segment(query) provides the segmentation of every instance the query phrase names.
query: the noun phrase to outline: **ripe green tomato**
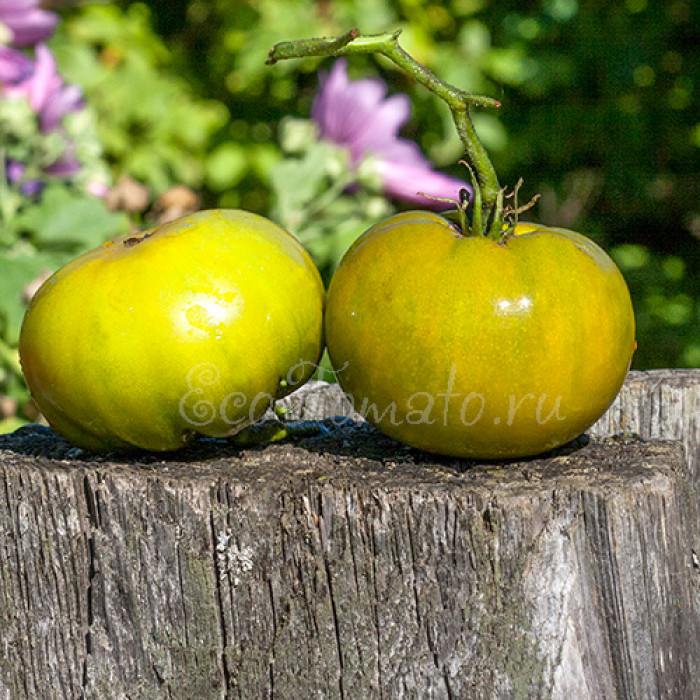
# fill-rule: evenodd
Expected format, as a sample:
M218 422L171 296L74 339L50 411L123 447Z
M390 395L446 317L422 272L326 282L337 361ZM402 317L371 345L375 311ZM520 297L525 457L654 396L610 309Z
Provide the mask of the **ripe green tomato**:
M414 447L442 454L474 458L513 458L537 454L563 444L578 436L599 418L615 397L627 373L635 345L634 315L628 289L617 267L598 245L576 232L524 223L500 243L484 237L464 237L442 217L429 212L407 212L393 216L368 230L349 249L332 279L327 296L326 343L340 386L354 401L355 408L387 435Z
M288 233L265 218L239 210L204 210L134 236L121 236L77 258L55 273L34 296L26 313L20 337L20 359L31 394L51 425L76 445L96 451L117 450L135 447L153 450L178 449L196 435L222 436L234 433L258 419L274 399L282 397L309 379L322 350L324 288L318 272L306 250Z

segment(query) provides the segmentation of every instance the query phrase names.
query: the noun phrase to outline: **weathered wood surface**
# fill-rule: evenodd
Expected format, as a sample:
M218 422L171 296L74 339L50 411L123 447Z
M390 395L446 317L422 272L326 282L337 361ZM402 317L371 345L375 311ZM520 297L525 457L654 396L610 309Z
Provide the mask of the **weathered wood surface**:
M645 439L677 440L684 445L689 479L700 495L700 369L676 370L665 369L642 372L630 372L624 385L613 404L604 415L587 433L593 437L603 437L622 432L636 433Z
M700 369L677 370L662 369L647 371L631 371L613 404L598 422L586 433L593 437L605 437L623 433L634 433L645 439L677 440L683 444L686 452L689 477L700 493ZM296 419L313 420L319 418L346 417L353 420L363 420L337 384L315 381L309 383L293 396L280 403L290 408L290 416Z
M461 698L700 698L700 584L696 465L677 442L616 438L572 445L546 458L501 465L435 458L403 447L359 423L329 427L317 438L243 451L224 441L203 441L176 456L144 455L119 463L79 453L47 430L29 429L0 440L0 699L31 698ZM330 391L316 384L294 409L310 420L311 395ZM698 372L681 382L697 392ZM673 418L697 428L696 414ZM621 427L644 434L643 422ZM641 402L655 393L638 391ZM638 416L657 415L638 407Z
M663 369L648 371L629 371L626 381L614 402L598 422L587 431L587 435L593 438L601 438L621 434L635 434L646 440L652 439L673 440L681 443L685 451L688 478L700 501L700 369L676 370ZM340 416L362 421L363 417L355 412L351 402L338 385L325 382L310 382L298 393L283 402L288 407L293 418L311 420L318 417ZM698 513L698 531L700 531L700 507Z

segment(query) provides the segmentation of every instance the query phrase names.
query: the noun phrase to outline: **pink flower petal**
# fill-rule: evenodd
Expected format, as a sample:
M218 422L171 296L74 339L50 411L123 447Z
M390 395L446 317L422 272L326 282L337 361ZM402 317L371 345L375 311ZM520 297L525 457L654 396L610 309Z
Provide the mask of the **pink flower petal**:
M34 111L41 112L49 97L61 84L61 80L57 73L56 64L53 54L46 45L41 44L36 47L36 56L35 69L33 75L25 81L21 87L25 88L30 105Z
M5 83L13 83L21 81L31 74L33 67L31 60L21 53L11 48L0 45L0 82Z
M22 163L18 161L8 159L6 162L6 173L7 179L11 182L16 182L20 181L23 177L26 169Z
M375 165L376 170L382 178L384 188L388 194L409 203L417 204L422 207L441 211L455 207L460 198L460 190L465 189L471 193L472 187L465 182L426 167L407 165L406 163L383 160L378 160ZM423 196L423 194L453 200L453 202L442 202Z
M41 127L44 132L50 131L58 126L65 115L70 112L75 111L83 105L82 92L81 88L76 85L66 85L48 98L41 116Z
M312 118L319 124L320 137L341 145L349 146L354 157L360 157L363 152L352 147L358 133L362 131L382 101L386 93L386 86L382 81L370 79L348 82L345 60L338 60L333 66L330 73L321 77L321 85L312 107Z
M59 20L57 15L40 9L16 7L6 11L0 10L0 21L8 27L12 34L12 44L19 46L31 46L50 37L53 33Z
M377 155L381 155L387 152L396 140L399 129L408 121L410 114L410 103L408 97L402 94L398 94L390 97L374 108L373 113L369 114L356 134L351 148L362 154L371 152Z
M60 177L68 177L79 172L82 166L70 151L73 149L66 149L66 152L55 162L51 165L45 168L45 172L52 175Z
M65 85L62 78L57 71L56 59L50 49L45 44L39 44L35 50L36 59L33 65L33 70L29 76L17 83L4 85L4 94L12 98L27 99L32 109L39 115L41 128L45 132L50 131L59 126L63 116L69 112L78 110L83 104L81 89L76 85Z
M37 7L39 3L39 0L0 0L0 17L2 17L13 12L23 12Z
M34 197L39 194L43 190L45 185L42 181L36 179L32 179L23 183L20 188L21 193L27 197Z
M370 158L369 162L382 179L384 189L388 195L428 208L442 210L456 206L449 202L440 202L417 194L421 191L428 195L459 201L460 190L467 189L470 193L473 189L465 182L435 171L416 143L398 137L398 131L410 116L410 103L406 95L400 94L386 98L386 84L379 79L348 80L346 60L338 60L329 73L321 77L319 90L313 102L312 117L318 124L320 138L331 141L350 150L353 166L357 168L365 158Z
M108 185L104 183L95 180L91 180L85 184L85 191L95 197L100 198L104 198L109 193L110 189Z
M383 147L381 154L382 159L428 169L432 167L429 160L423 153L417 144L409 140L400 138L394 140Z

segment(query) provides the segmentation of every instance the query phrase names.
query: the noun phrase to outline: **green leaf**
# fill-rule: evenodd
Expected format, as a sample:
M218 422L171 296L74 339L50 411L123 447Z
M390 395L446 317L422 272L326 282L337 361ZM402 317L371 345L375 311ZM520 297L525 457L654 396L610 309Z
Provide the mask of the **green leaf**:
M233 142L226 142L221 145L210 154L205 164L205 170L206 184L215 191L221 191L235 186L242 178L248 168L248 164L245 149L240 145Z
M27 424L29 422L26 420L18 417L12 416L14 417L7 418L0 421L0 434L4 434L13 432L19 428Z
M277 195L301 205L312 201L321 190L323 185L326 181L328 164L336 150L331 144L324 142L315 142L301 158L287 159L278 164L273 171L270 178L273 189Z
M124 214L109 212L101 200L86 194L75 194L65 187L56 186L46 190L39 204L31 208L21 217L20 226L28 233L37 247L46 247L62 250L76 254L97 246L109 238L128 231L128 219Z

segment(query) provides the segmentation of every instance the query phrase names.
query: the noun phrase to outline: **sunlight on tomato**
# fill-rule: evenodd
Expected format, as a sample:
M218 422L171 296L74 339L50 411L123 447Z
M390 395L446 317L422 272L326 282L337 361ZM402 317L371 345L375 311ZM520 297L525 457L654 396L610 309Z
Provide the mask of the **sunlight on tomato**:
M500 243L484 237L465 237L441 216L427 212L407 212L393 216L368 230L349 250L332 279L327 298L326 342L340 385L353 398L355 408L387 435L414 447L437 453L472 458L513 458L532 455L560 446L581 434L598 419L614 399L626 375L635 346L634 316L628 289L618 268L598 245L575 231L524 224Z
M285 395L309 379L322 350L324 287L314 263L296 239L266 218L238 210L201 211L136 235L124 235L82 255L55 273L33 298L25 316L20 339L21 365L34 400L51 425L76 445L97 451L136 447L153 450L171 450L182 446L198 434L221 436L234 433L258 419L274 399Z

